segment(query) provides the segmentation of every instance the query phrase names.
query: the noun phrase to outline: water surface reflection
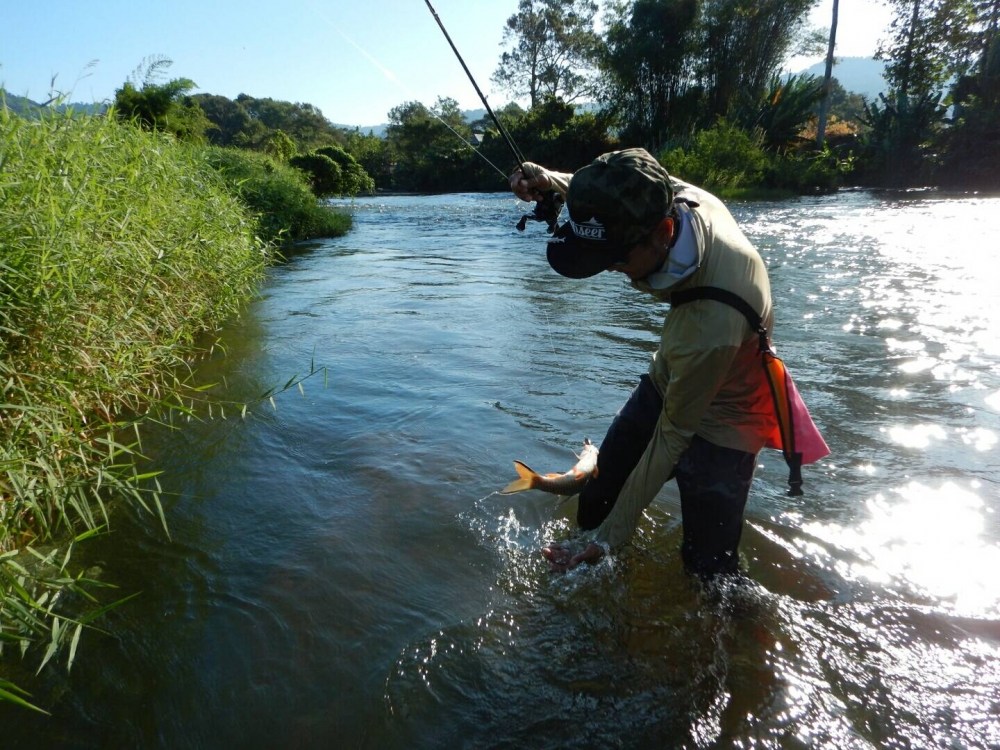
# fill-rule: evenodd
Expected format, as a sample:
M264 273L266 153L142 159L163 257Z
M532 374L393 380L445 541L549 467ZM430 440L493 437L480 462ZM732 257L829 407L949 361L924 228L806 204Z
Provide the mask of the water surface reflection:
M997 199L847 194L733 207L768 263L777 306L777 342L834 453L806 474L806 496L787 498L781 455L762 453L742 551L750 579L705 590L681 574L678 500L670 485L650 508L631 548L593 568L552 577L536 553L542 542L571 535L571 508L540 494L499 497L515 457L543 469L564 470L583 437L599 439L655 347L664 310L609 275L585 283L559 279L546 268L539 233L513 231L520 210L507 195L379 198L352 202L357 228L346 238L320 243L273 271L262 298L225 335L228 356L205 363L198 375L238 402L317 366L323 373L249 412L147 436L147 448L171 496L169 541L146 519L124 519L87 553L109 579L143 596L111 617L112 637L86 636L75 670L30 687L53 705L55 718L9 720L14 746L119 747L695 747L1000 747L1000 540L997 439L1000 429L1000 309L988 270L996 264Z

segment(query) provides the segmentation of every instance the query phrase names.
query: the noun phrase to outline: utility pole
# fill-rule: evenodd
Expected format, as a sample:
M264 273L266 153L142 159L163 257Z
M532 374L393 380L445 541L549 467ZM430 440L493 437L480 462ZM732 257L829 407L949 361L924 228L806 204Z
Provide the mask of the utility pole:
M817 146L822 149L825 139L825 133L832 82L832 73L834 62L834 56L839 10L839 0L833 0L832 18L823 86L823 97L821 101L817 129Z

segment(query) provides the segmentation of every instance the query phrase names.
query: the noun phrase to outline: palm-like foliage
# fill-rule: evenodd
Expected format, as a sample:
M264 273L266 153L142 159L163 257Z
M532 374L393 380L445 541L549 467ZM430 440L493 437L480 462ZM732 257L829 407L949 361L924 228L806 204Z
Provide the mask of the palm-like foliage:
M766 95L753 107L747 108L740 119L746 128L759 128L763 135L765 146L772 150L781 151L801 141L800 134L812 116L817 104L823 96L823 81L817 77L806 73L784 79L776 75L772 77Z

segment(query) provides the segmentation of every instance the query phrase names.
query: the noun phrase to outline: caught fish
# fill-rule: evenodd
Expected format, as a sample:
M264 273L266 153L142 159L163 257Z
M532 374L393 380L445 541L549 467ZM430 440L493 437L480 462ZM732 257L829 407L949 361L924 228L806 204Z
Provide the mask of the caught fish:
M585 439L582 451L578 456L578 462L569 470L563 474L553 473L540 475L521 462L515 460L514 465L519 477L507 485L499 494L511 494L531 489L536 489L555 494L567 496L580 492L590 478L597 475L598 448L591 443L589 439Z

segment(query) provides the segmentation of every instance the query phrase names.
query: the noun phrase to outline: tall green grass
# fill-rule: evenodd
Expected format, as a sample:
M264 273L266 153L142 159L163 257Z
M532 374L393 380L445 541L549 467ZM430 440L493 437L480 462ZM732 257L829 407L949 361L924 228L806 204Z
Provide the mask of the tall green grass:
M105 527L110 520L109 502L128 502L163 518L153 477L137 473L141 416L152 406L180 402L187 362L200 336L236 313L260 283L274 246L261 238L261 221L206 149L178 144L168 136L145 132L104 117L56 115L30 120L11 115L0 103L0 650L13 647L23 653L47 643L41 665L68 643L72 660L85 618L61 611L61 592L83 594L95 584L68 572L72 540ZM24 693L0 678L0 699L27 705ZM292 235L291 224L277 220L267 236Z
M177 146L169 138L147 133L98 117L49 117L35 122L0 113L0 407L0 497L0 552L33 538L45 542L82 524L89 529L108 522L101 490L109 484L123 490L136 483L122 462L132 448L119 440L119 414L136 412L160 396L199 334L235 313L260 282L269 250L255 235L255 222L194 150Z

